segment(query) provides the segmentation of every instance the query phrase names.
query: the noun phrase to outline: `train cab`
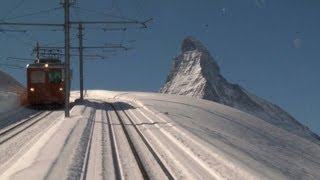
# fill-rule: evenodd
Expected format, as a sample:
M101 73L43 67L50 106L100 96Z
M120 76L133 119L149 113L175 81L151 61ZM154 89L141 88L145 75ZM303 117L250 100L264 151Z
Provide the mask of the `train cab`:
M31 105L48 105L53 104L64 105L65 90L64 92L65 84L65 74L64 76L65 67L64 63L56 59L41 59L33 64L27 64L27 91L28 89L27 95L28 103Z

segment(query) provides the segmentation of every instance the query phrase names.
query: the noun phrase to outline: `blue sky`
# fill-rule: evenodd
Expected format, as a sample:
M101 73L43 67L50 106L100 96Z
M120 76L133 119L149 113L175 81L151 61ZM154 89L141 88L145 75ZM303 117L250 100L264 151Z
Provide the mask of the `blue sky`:
M180 52L181 41L188 35L192 35L201 41L210 51L218 63L222 73L230 82L239 84L251 92L268 100L280 106L301 122L320 134L320 70L320 1L316 0L240 0L165 0L159 1L151 0L95 0L89 1L77 0L75 5L71 10L71 20L125 20L129 19L146 20L150 18L154 18L148 29L141 29L131 25L121 25L116 27L127 27L127 31L103 31L102 28L115 28L111 25L85 26L85 46L100 46L106 43L120 43L133 48L127 51L105 52L101 50L91 50L84 53L89 55L98 54L106 58L86 58L85 65L85 88L90 89L126 90L135 91L158 91L164 82L171 67L172 58ZM6 64L10 63L24 66L28 62L14 61L8 62L7 57L27 58L32 59L32 51L37 41L40 45L63 46L63 31L59 28L39 28L0 26L1 29L18 30L28 30L24 32L0 32L0 64ZM10 22L40 22L63 23L63 10L58 0L2 0L0 10L0 19ZM2 70L10 74L24 84L26 79L24 69L13 69L6 66L0 65ZM74 73L72 88L79 89L77 57L72 57L72 66ZM78 46L77 29L71 31L72 46ZM78 54L76 50L71 54Z

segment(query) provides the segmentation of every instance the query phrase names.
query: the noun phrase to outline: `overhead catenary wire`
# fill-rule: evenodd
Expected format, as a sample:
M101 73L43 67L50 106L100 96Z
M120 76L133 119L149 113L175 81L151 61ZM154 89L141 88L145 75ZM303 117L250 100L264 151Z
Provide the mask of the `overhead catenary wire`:
M53 8L49 9L36 12L32 13L24 14L25 15L20 15L8 18L4 18L4 20L13 20L26 17L37 15L45 13L47 13L58 10L62 10L64 8L60 7L55 7L57 8Z
M61 7L57 8L54 8L46 10L43 10L38 12L26 14L13 17L9 18L4 18L0 19L0 21L3 21L4 23L8 20L16 19L33 15L35 15L43 13L47 13L51 11L58 10L56 9L61 9ZM26 31L28 30L20 30L15 26L9 25L14 29L12 30L8 29L4 29L3 31L10 32L23 32L25 36L31 40L32 42L37 41L33 36ZM12 14L13 12L14 11L20 7L24 2L24 0L22 0L12 9L8 15ZM16 37L15 39L17 39Z
M16 36L9 34L8 33L4 31L5 32L1 32L0 35L1 33L8 37L16 40L21 42L22 43L27 46L31 46L29 45L33 46L30 44L34 44L33 43L24 41L25 40L20 39Z
M118 19L118 21L110 20L106 20L106 17L102 20L90 21L82 21L81 17L75 17L79 21L70 21L70 12L69 14L70 5L69 7L70 1L69 0L61 1L63 5L65 10L65 23L37 23L29 22L31 23L26 22L18 23L20 22L14 23L7 23L4 19L2 24L0 21L0 25L5 25L13 27L17 26L32 27L60 27L64 28L65 32L65 59L66 69L65 71L67 80L68 78L69 70L70 48L70 31L69 27L74 27L75 24L80 26L84 25L93 26L99 24L106 25L101 29L105 31L112 30L122 30L123 36L120 44L106 44L103 46L87 46L82 48L78 47L79 50L82 51L82 49L97 49L118 48L126 50L131 49L121 45L124 41L124 36L127 29L127 24L129 27L133 25L135 26L140 25L140 28L147 28L146 23L150 20L144 21L140 21L130 18L124 17L121 9L119 5L119 1L115 0L113 2L112 9L114 8L121 16L109 15L111 14L101 13L103 15ZM44 10L33 13L30 13L10 18L11 20L16 19L33 16L38 14L54 12L61 8L54 8L52 9ZM26 36L34 43L39 41L39 38L35 38L28 32L23 32L25 37ZM65 93L68 98L70 91L68 91L70 87L68 83L66 83ZM69 111L66 107L65 112L65 116L69 118ZM68 100L64 100L67 108L69 105ZM104 56L103 55L102 59L109 58ZM83 10L89 12L87 11L94 12L89 10ZM113 26L105 26L108 24ZM79 37L79 42L82 41ZM83 8L80 8L82 12ZM122 26L124 28L118 28ZM77 14L74 15L77 16Z
M29 62L35 60L33 59L26 58L12 57L7 57L6 60L9 61L16 61Z
M14 68L21 69L25 68L25 67L18 65L14 64L0 63L0 67L4 66L5 67Z
M62 44L65 42L60 40L56 40L51 42L45 43L44 42L43 46L53 46L57 45ZM71 42L76 40L79 38L77 37L72 37L74 38L70 38L70 40Z
M118 11L122 18L124 16L121 9L119 5L119 1L117 0L114 1L116 6L116 10ZM125 36L126 38L126 33L124 30L122 34L122 39L120 43L122 44L124 40ZM125 27L123 28L127 28L126 24L122 25Z
M144 10L142 7L141 2L140 4L139 0L135 0L133 1L137 3L134 3L137 5L135 7L137 11L139 16L143 16L141 15L146 12Z
M11 14L21 6L25 1L26 0L20 0L7 14L7 16Z
M23 32L23 33L27 31L28 30L22 30L8 29L4 29L0 27L0 32L18 32L19 33Z
M73 7L73 9L76 9L83 12L87 12L92 13L98 15L108 16L112 18L116 18L122 20L136 21L135 20L135 19L130 18L122 16L122 15L119 16L103 12L101 12L94 10L83 8L77 7Z

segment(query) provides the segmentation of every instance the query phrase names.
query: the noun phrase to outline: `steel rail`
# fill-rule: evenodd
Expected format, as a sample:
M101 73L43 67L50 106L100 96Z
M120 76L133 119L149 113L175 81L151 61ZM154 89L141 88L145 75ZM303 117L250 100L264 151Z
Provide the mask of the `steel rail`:
M44 112L41 112L32 117L29 118L19 123L18 123L11 127L7 129L6 129L0 133L0 138L4 137L8 134L12 132L13 132L15 133L14 134L8 137L7 137L0 141L0 145L6 142L16 136L30 127L38 122L52 113L54 112L52 111L48 112L42 111ZM20 127L28 122L33 121L31 120L35 120L28 125L19 130L20 131L14 132L15 128L16 129ZM39 116L44 115L41 117ZM39 117L41 118L38 118Z
M129 144L131 150L137 163L142 175L144 179L150 179L150 178L145 168L139 155L129 134L126 128L125 127L123 120L117 111L116 107L113 104L109 103L109 104L114 110L122 128Z
M152 147L143 134L138 128L133 121L129 115L123 110L122 111L130 122L142 140L159 165L167 177L168 179L173 180L174 178L173 176L167 168L162 161L159 156ZM116 107L112 104L110 104L113 109L114 109L122 127L128 140L130 147L131 148L136 159L139 167L141 171L144 178L146 179L150 179L144 167L140 157L137 152L132 141L126 128L125 127L123 120L117 111Z

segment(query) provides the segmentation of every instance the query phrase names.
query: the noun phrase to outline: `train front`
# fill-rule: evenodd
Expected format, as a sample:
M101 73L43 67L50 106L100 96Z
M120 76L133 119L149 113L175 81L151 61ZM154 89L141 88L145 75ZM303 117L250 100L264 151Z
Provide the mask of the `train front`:
M27 77L28 103L31 105L52 105L50 104L59 105L64 105L64 99L65 95L64 90L65 85L64 80L64 71L65 65L59 62L51 63L49 61L41 62L31 64L27 65Z

